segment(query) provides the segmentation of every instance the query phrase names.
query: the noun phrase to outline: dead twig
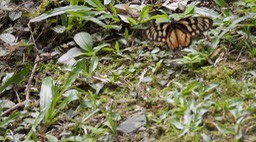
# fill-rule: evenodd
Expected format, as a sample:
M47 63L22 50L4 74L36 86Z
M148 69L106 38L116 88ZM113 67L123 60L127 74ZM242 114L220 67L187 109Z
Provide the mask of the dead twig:
M18 102L21 103L21 100L18 93L16 89L14 89L14 91L16 95Z
M36 53L38 53L38 49L36 43L35 42L35 38L34 38L32 29L30 25L30 23L27 24L29 28L29 30L31 34L32 41L34 45L33 48Z
M6 116L18 109L26 107L24 106L26 105L22 102L23 103L19 103L13 106L7 110L2 113L1 116Z
M26 87L25 91L26 97L27 102L29 99L30 90L32 82L33 79L36 71L36 69L39 63L40 58L39 55L37 55L35 60L34 63L35 63L33 67L32 72L29 79L27 84Z
M142 80L144 77L147 71L147 69L144 69L140 76L138 77L140 78L138 83L137 84L137 88L139 88L140 84L142 81Z

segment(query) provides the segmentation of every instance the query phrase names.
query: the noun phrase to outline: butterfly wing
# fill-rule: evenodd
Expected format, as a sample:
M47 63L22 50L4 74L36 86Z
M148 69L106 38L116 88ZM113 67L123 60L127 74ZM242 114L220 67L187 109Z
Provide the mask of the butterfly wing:
M168 29L171 23L166 23L168 24L157 24L154 26L149 27L146 31L146 35L147 39L154 41L161 42L166 42L166 37L168 33L167 34L167 29Z
M168 36L166 37L166 41L169 48L175 49L175 48L179 47L180 44L183 48L184 47L188 46L191 42L191 34L187 32L182 29L176 28L177 27L170 29Z
M212 26L213 22L210 18L206 17L190 17L182 19L178 21L174 21L174 20L170 23L164 23L153 26L146 30L146 37L150 40L156 41L159 42L166 42L169 47L174 49L178 47L179 45L183 47L187 47L191 42L191 37L195 36L202 33L202 32L207 30Z
M190 33L192 37L193 36L198 35L205 31L207 31L210 27L211 29L212 23L213 25L213 20L207 17L187 17L189 18L180 19L180 20L176 22L175 26L180 29L187 33Z

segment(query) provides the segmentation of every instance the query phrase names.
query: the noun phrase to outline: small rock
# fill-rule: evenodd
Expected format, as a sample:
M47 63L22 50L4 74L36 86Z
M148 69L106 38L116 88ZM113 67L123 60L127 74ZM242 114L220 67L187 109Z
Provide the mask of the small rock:
M140 128L145 126L146 125L146 121L145 114L143 113L138 113L129 118L125 121L120 124L117 128L118 131L122 133L132 133L139 129Z

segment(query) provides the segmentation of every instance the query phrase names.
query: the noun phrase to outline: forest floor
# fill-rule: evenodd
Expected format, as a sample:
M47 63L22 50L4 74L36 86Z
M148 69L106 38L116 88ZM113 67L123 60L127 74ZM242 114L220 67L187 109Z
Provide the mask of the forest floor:
M208 141L256 141L256 65L256 2L247 0L225 2L221 0L211 1L211 3L181 1L165 3L158 2L145 5L140 2L127 3L95 0L80 2L74 0L66 1L47 0L37 1L15 1L1 0L0 5L0 101L0 141L7 141L128 141L145 141ZM164 22L172 16L176 20L185 17L210 17L213 21L213 27L199 36L191 38L192 42L187 48L170 49L165 43L159 43L146 39L145 30L154 22Z

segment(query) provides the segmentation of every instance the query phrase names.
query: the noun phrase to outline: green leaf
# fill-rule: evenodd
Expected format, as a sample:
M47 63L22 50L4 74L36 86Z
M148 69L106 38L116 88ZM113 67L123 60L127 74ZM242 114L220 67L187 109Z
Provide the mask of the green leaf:
M57 33L60 34L65 32L65 26L58 25L54 27L53 26L53 30Z
M183 90L182 91L182 95L187 96L185 95L190 95L193 90L197 87L197 82L195 81L191 83L187 86L188 87Z
M80 71L86 66L85 61L85 59L78 61L77 64L76 64L74 69L72 69L72 70L69 74L69 76L66 81L66 82L63 87L61 92L63 92L60 94L64 94L62 93L65 92L72 84L78 77Z
M220 37L214 37L211 41L211 46L213 49L217 48L220 41Z
M91 62L89 68L89 74L90 74L97 68L99 59L98 58L97 56L93 56L91 59Z
M117 17L118 16L117 13L116 9L113 5L112 2L110 5L109 3L109 8L110 10L114 15L115 16Z
M80 49L81 48L75 47L70 49L58 59L57 63L60 63L65 64L69 67L72 67L76 62L75 57L77 57L85 54L83 53L85 52L81 52L83 51Z
M228 8L227 7L227 3L223 0L214 0L214 2L222 8L222 13L227 16L230 16L230 12Z
M82 108L93 108L93 106L92 101L87 100L83 100L80 104L81 104Z
M111 0L104 0L104 5L106 5L110 4Z
M31 139L31 136L34 136L36 133L36 128L42 121L45 116L46 112L45 114L45 111L41 112L40 112L39 116L37 116L29 132L26 136L26 140L24 141L27 141ZM38 138L34 137L32 138L36 139Z
M195 5L193 5L189 6L187 9L186 7L186 11L184 13L185 15L189 15L189 16L194 14L195 12Z
M14 112L14 113L7 117L8 118L2 119L1 118L0 124L0 128L2 128L7 125L11 122L15 121L16 120L17 120L20 115L20 112Z
M115 112L109 112L110 115L112 120L118 121L122 119L121 118L120 114L119 114Z
M119 44L118 41L116 41L115 46L116 51L119 52L120 52Z
M97 46L93 48L94 52L94 56L100 49L107 47L110 47L112 45L108 44L104 43L106 44L102 44Z
M97 140L92 139L90 136L86 135L82 136L84 137L78 136L70 136L64 139L65 142L80 142L78 141L83 142L93 142Z
M107 110L101 109L101 111L105 117L106 117L107 121L106 125L111 129L115 136L116 134L117 136L117 127L115 121L114 122L110 114L105 111Z
M92 8L84 6L66 6L64 7L56 8L51 11L50 11L47 13L41 15L30 20L29 22L36 22L47 19L48 18L59 15L63 14L70 11L76 12L74 11L82 11L86 12L92 10Z
M140 21L143 21L148 15L149 11L149 7L147 4L142 10L140 14Z
M78 91L74 89L69 89L71 90L67 90L65 93L65 95L68 95L65 99L61 101L60 105L58 105L56 112L57 113L61 110L65 108L66 106L72 102L72 101L77 100L79 99L77 95L78 93ZM64 94L63 95L64 97Z
M226 2L223 0L214 0L214 2L222 8L227 6Z
M137 21L130 17L127 17L127 19L131 25L137 25Z
M143 23L153 20L156 20L156 23L166 22L170 21L170 19L168 15L166 14L161 14L163 15L158 15L152 16L149 18L143 21Z
M20 71L21 72L16 73L4 83L3 83L1 87L0 85L0 95L4 89L13 84L19 84L19 82L21 82L24 78L28 77L27 76L30 72L32 68L31 65L29 65L27 66Z
M99 20L106 19L105 17L103 18L102 19L102 14L106 15L105 13L107 12L103 11L97 11L91 10L89 11L67 11L67 15L68 13L70 17L68 18L76 17L83 18L85 19L90 16L91 17L96 17L96 15ZM108 16L111 17L113 16Z
M230 21L233 23L231 24L222 31L218 36L220 38L221 38L228 32L239 26L238 23L239 23L248 19L255 18L256 15L254 14L250 14L246 15L237 19L233 21Z
M125 29L125 33L124 31L125 39L127 41L129 41L129 38L130 34L129 36L129 31L126 27Z
M87 3L92 6L96 8L104 8L104 6L101 2L100 0L87 0Z
M54 83L52 78L50 77L46 77L42 82L40 94L40 109L41 111L49 108L51 104L53 97L53 89Z
M85 51L89 51L89 52L93 51L93 44L92 40L91 35L86 32L79 32L81 33L77 33L74 37L75 42L79 45L79 47Z
M15 37L15 36L9 33L2 33L4 34L0 34L0 39L6 43L10 44L14 43L16 38Z
M212 142L211 138L212 137L207 135L203 133L201 135L204 141L207 142Z
M9 18L13 21L17 20L18 19L22 16L22 12L20 11L10 11L9 14Z
M94 110L87 115L86 115L83 117L81 122L87 121L90 117L99 112L100 112L100 109L96 109Z
M195 10L197 14L202 15L209 17L212 17L213 19L217 19L218 16L219 18L219 13L217 12L213 9L211 9L203 7L195 7Z
M53 123L59 118L55 117L58 112L56 112L56 106L59 101L60 101L61 95L63 93L59 93L59 91L58 87L56 87L53 83L51 86L52 93L52 97L53 97L51 102L50 103L49 107L47 107L40 111L43 113L44 113L44 125L47 127L51 125Z
M181 123L174 119L171 119L171 123L178 129L183 129L184 127Z
M79 0L70 0L70 5L78 5Z
M48 134L46 134L47 140L50 142L58 142L58 140L55 136Z
M80 18L90 21L99 25L103 27L106 25L106 24L101 21L98 19L94 17L90 16L87 16L83 17Z
M121 30L122 26L120 25L105 25L104 28L107 29L113 29L118 31Z
M87 125L81 125L81 128L88 130L90 130L90 132L92 132L94 134L105 134L110 130L108 130L105 128L100 128L94 127Z

